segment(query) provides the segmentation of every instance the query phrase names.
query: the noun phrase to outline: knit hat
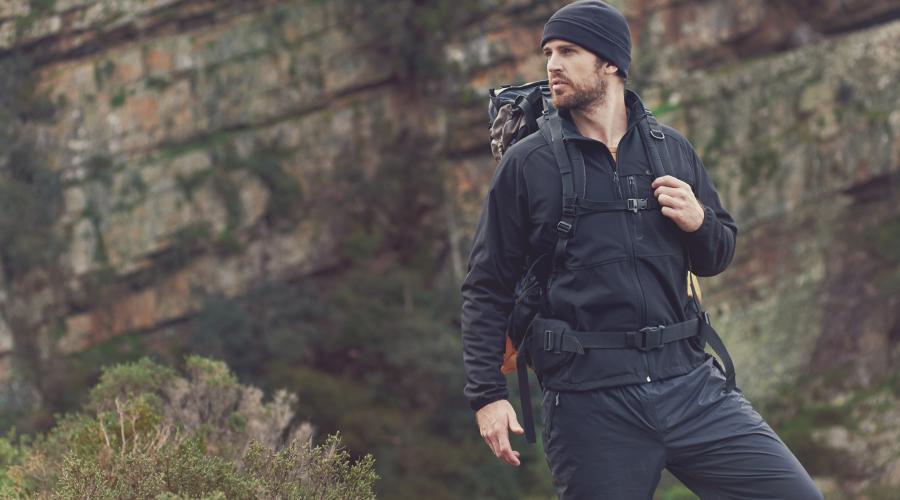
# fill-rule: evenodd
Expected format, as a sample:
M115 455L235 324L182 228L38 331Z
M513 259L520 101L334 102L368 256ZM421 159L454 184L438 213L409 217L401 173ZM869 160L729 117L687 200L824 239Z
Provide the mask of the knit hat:
M579 0L564 7L554 13L545 25L541 42L541 48L550 40L559 39L574 43L609 61L620 69L626 76L631 59L631 35L626 19L617 9L600 0Z

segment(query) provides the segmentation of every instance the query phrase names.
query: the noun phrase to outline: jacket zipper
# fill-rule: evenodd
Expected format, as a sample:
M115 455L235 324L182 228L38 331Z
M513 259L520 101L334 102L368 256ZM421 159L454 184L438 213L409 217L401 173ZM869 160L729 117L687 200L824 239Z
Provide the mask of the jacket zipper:
M555 391L555 393L551 392L553 395L553 402L551 406L548 410L547 419L546 425L544 429L544 436L545 444L549 438L552 432L553 427L553 423L557 410L560 405L559 391Z
M617 171L617 170L614 166L613 174L613 178L618 198L620 199L624 199L624 197L621 189L620 182Z
M632 263L639 292L641 303L641 328L647 324L647 308L646 299L638 272L636 254L635 243L630 226L636 222L633 218L625 224L628 234L628 238L631 249ZM619 158L613 158L613 179L618 197L620 199L624 199L617 167ZM637 198L638 194L634 176L628 176L629 193L632 197ZM647 352L643 356L646 373L646 381L651 383L650 368ZM640 212L637 212L638 219L637 223L641 223ZM640 230L636 225L634 232L640 234Z
M640 240L643 238L642 223L642 215L641 211L637 211L635 214L637 220L635 222L635 239ZM635 177L636 176L632 175L628 177L628 183L630 192L634 198L638 198L638 190L636 184Z
M632 261L641 302L641 316L640 329L647 325L647 308L646 299L639 275L636 256L635 242L629 233L629 242L631 247ZM638 225L641 223L640 216L640 210L630 216L628 226L634 228L635 235L640 234L640 229ZM638 198L638 191L634 180L634 176L628 176L629 195L634 198ZM648 354L645 352L643 356L647 376L646 377L647 382L651 382Z

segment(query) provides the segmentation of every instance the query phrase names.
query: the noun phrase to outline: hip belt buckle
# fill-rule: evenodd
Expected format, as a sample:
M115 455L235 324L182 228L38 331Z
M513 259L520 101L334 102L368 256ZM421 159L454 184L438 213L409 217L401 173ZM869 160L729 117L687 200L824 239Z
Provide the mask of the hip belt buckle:
M629 332L629 340L630 346L643 351L648 351L663 347L662 334L666 327L663 324L658 326L648 326L640 329L636 332Z
M555 353L561 353L561 349L562 337L563 332L559 332L548 329L544 331L544 347L543 345L545 351L551 351Z

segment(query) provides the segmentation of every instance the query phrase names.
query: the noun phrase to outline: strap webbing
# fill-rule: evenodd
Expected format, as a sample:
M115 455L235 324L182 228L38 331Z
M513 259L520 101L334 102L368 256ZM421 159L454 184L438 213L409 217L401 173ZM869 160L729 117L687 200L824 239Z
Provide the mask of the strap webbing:
M536 442L533 411L527 369L527 361L525 358L525 344L529 337L527 334L518 347L516 360L517 376L519 385L520 397L520 402L522 411L526 442L533 444Z
M561 218L557 225L557 240L554 251L553 266L551 276L555 275L557 269L561 268L565 258L566 247L575 230L577 197L573 170L562 132L562 123L558 113L554 112L546 115L545 127L540 128L546 140L549 133L549 143L552 149L561 175L562 197L562 207Z
M538 127L541 134L552 149L561 175L562 193L562 207L561 218L557 225L557 241L554 249L551 276L560 268L565 258L566 245L574 230L576 218L578 199L575 190L575 183L572 166L563 137L561 121L557 113L544 113L544 119ZM517 373L526 441L532 444L536 442L533 412L525 355L526 345L530 335L526 335L518 347L517 360ZM583 159L577 149L573 148L577 158L580 162L580 168L584 168Z
M661 347L668 343L693 337L701 333L698 327L700 320L696 318L670 325L649 327L634 331L577 331L568 329L568 325L558 320L537 318L534 323L534 330L543 336L543 346L545 351L560 352L568 352L583 354L585 349L617 349L632 348L642 350L650 350Z
M624 211L631 211L636 212L642 210L650 210L659 209L660 205L655 198L631 198L622 200L600 201L578 199L576 206L576 216L586 215L593 213Z
M718 355L724 365L726 380L726 391L729 392L736 388L736 383L735 367L722 339L712 326L709 320L708 313L704 312L701 317L701 335L705 342L709 344Z
M538 111L536 108L533 96L541 97L540 90L539 88L527 95L518 97L516 100L516 104L520 109L526 122L527 130L533 131L538 129L537 116Z
M642 133L645 150L651 164L651 168L654 177L660 177L668 174L667 165L669 160L666 147L663 143L665 137L657 121L650 111L645 108L645 114L643 118L639 120L638 125ZM668 161L664 162L660 154L661 148ZM657 141L663 144L659 144L662 148L658 147Z
M689 279L692 293L692 297L700 322L700 335L701 341L704 346L708 343L713 349L722 361L726 374L726 390L731 392L736 386L736 378L734 364L721 338L712 326L707 312L703 310L698 300L696 290L692 279ZM667 148L664 141L665 137L657 121L650 111L646 109L645 119L640 121L640 125L643 135L645 145L655 176L667 175L668 170L664 167L671 164Z
M546 141L552 148L561 177L562 191L562 207L561 218L557 225L557 237L552 264L551 277L561 267L565 257L566 246L574 231L577 211L578 199L575 189L575 183L572 163L567 152L562 131L562 124L557 112L544 114L544 119L539 126L539 131ZM517 374L525 431L526 442L534 444L536 441L533 412L525 355L525 344L529 338L527 334L518 348L517 363ZM577 158L580 162L580 168L584 169L583 159L577 149L573 148Z

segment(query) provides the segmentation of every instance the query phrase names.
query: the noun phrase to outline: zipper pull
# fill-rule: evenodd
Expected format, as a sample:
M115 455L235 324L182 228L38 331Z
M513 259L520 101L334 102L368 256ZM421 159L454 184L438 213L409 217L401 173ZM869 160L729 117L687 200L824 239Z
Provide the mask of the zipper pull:
M617 169L613 169L613 178L617 194L620 200L623 198L619 177L617 171Z
M555 406L558 407L560 406L559 393L558 391L555 396Z

